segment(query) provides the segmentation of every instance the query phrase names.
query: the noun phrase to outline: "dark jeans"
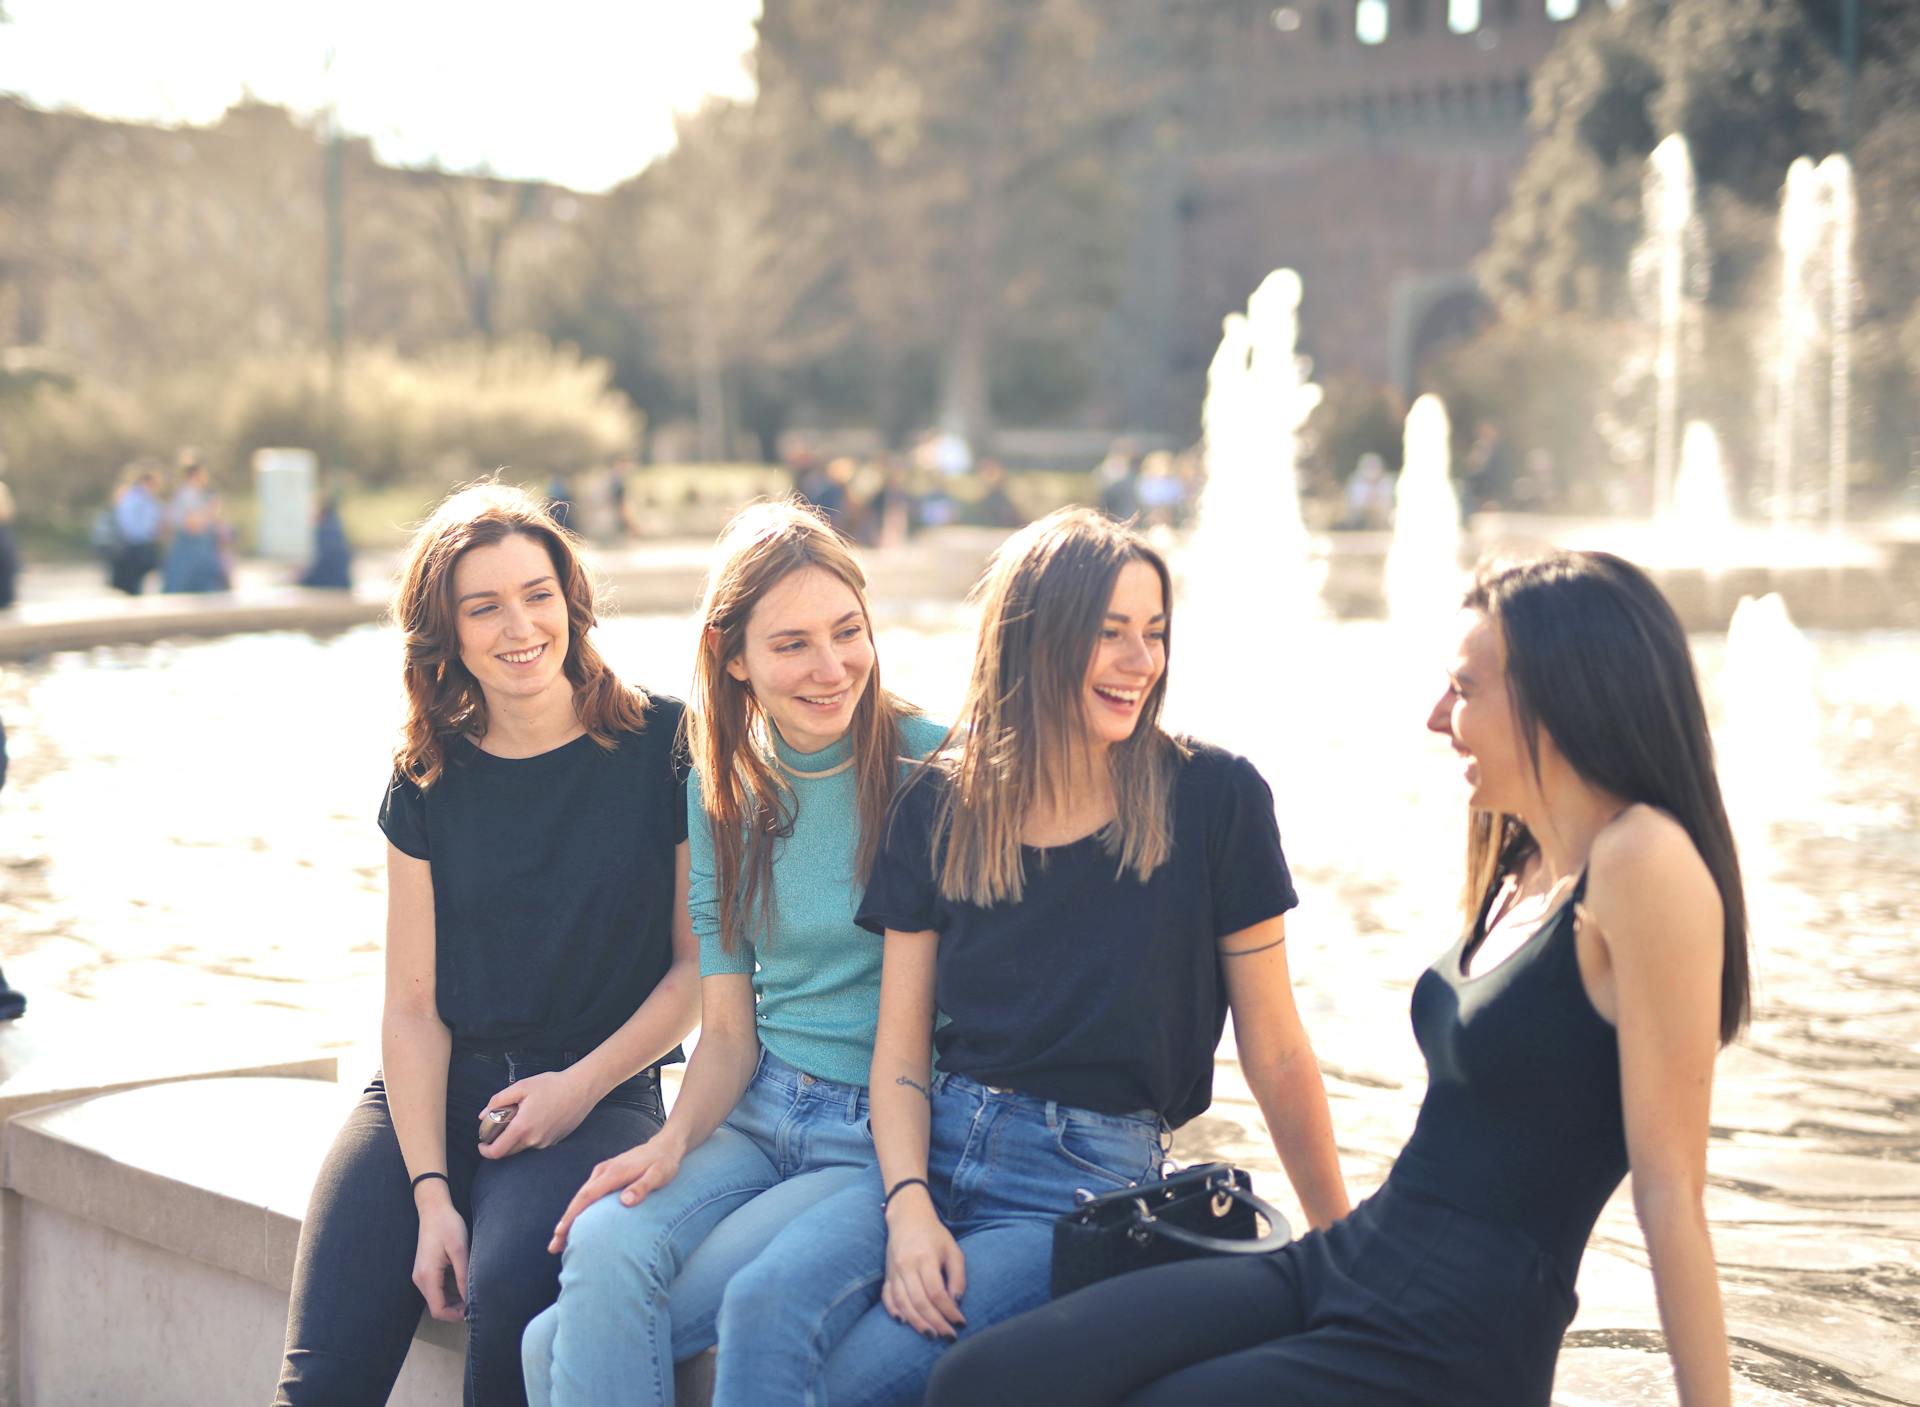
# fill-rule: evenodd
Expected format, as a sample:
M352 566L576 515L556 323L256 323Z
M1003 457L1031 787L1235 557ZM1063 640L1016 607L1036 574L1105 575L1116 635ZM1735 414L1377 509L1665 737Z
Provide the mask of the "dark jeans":
M157 542L123 544L115 549L111 558L109 580L112 588L130 595L143 594L146 577L157 569L160 559Z
M560 1259L545 1249L556 1221L595 1164L653 1136L664 1120L657 1075L650 1071L625 1082L604 1098L573 1133L552 1148L523 1150L495 1163L477 1155L477 1120L491 1096L517 1079L570 1065L577 1054L489 1055L456 1051L449 1064L446 1143L453 1202L469 1227L465 1402L471 1407L525 1404L519 1345L525 1324L557 1298ZM384 1404L403 1364L425 1304L411 1280L418 1233L415 1205L380 1077L375 1077L337 1136L315 1182L294 1268L285 1358L275 1406Z
M997 1407L1270 1407L1489 1407L1547 1407L1559 1344L1575 1307L1566 1275L1532 1240L1516 1231L1388 1186L1343 1221L1270 1255L1189 1261L1115 1277L962 1341L945 1353L932 1379L924 1407L993 1403Z

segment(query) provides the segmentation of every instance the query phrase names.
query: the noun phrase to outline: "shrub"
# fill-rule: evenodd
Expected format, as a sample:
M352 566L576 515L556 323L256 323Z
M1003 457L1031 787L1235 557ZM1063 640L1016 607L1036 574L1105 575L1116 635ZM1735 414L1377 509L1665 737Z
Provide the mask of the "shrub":
M411 359L380 347L352 349L341 377L339 443L330 447L329 371L325 354L317 351L246 357L224 365L183 368L126 387L97 380L42 383L0 404L0 438L24 521L71 534L105 501L124 465L142 453L165 453L184 443L198 446L219 479L233 488L243 485L254 450L269 446L311 447L363 486L442 485L506 466L528 480L605 461L638 445L640 415L611 384L608 364L534 338L489 345L456 343Z

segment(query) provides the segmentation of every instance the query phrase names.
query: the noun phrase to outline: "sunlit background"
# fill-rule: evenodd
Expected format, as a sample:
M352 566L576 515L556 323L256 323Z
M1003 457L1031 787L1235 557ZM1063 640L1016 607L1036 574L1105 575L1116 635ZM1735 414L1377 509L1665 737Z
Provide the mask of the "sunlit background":
M626 677L684 692L702 544L749 497L798 489L831 513L868 554L889 684L942 714L958 701L971 641L961 591L1009 526L1067 501L1139 516L1179 571L1171 721L1248 753L1270 779L1304 901L1291 926L1295 970L1353 1186L1376 1186L1409 1130L1424 1080L1405 1011L1415 977L1456 932L1461 790L1452 753L1422 730L1462 569L1483 551L1605 546L1654 569L1691 631L1749 887L1758 1003L1753 1031L1721 1062L1709 1194L1742 1403L1920 1404L1920 704L1920 7L1897 0L1003 0L293 6L0 0L0 472L1 566L20 603L0 610L0 705L14 761L0 805L0 960L30 1015L0 1035L0 1092L26 1061L55 1058L105 1084L132 1049L337 1051L348 1083L372 1069L380 997L385 847L372 822L399 716L396 637L374 617L406 526L453 483L493 470L564 500L616 602L601 645ZM185 445L211 467L232 533L232 592L132 602L105 591L98 524L130 472L152 468L171 494ZM1562 1407L1672 1399L1642 1242L1624 1196L1597 1228L1555 1397ZM1291 1203L1228 1046L1216 1106L1182 1134L1181 1153L1235 1158ZM353 592L287 591L309 557L308 515L331 498L352 555Z

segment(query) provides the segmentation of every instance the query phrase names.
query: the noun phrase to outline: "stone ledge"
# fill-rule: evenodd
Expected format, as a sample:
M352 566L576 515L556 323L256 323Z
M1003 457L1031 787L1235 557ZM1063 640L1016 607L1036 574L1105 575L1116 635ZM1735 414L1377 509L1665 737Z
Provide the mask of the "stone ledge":
M205 1401L258 1401L271 1390L258 1365L276 1359L299 1234L314 1174L359 1090L324 1080L245 1076L196 1079L103 1093L17 1115L0 1132L0 1179L5 1182L7 1365L0 1389L4 1401L62 1400L49 1385L117 1381L122 1388L144 1380L139 1364L121 1360L114 1342L100 1346L113 1368L81 1362L48 1297L63 1300L89 1273L106 1285L133 1274L149 1287L126 1311L142 1320L127 1326L128 1343L145 1343L174 1320L193 1316L203 1294L248 1304L248 1331L234 1335L226 1370L236 1382L208 1382ZM465 1328L424 1318L415 1340L434 1348L409 1373L425 1387L453 1374L455 1402ZM65 1263L76 1256L91 1267L77 1271Z
M9 1121L3 1137L5 1185L25 1197L177 1254L251 1278L283 1294L289 1289L294 1251L314 1172L358 1091L328 1082L268 1076L184 1081L98 1095L34 1111Z

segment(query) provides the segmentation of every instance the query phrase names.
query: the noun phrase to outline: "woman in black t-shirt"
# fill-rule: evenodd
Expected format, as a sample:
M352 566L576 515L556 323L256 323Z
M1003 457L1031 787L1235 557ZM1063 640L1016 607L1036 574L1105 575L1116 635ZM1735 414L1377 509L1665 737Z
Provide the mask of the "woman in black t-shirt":
M1244 758L1168 736L1158 725L1169 639L1170 581L1163 560L1139 537L1091 510L1062 510L1009 539L981 584L983 620L958 748L916 775L897 802L857 921L886 938L881 1002L870 1089L879 1169L801 1217L729 1288L721 1311L715 1405L917 1403L944 1345L1046 1301L1053 1222L1083 1189L1106 1192L1158 1178L1168 1132L1208 1106L1214 1050L1231 1009L1241 1064L1310 1221L1321 1227L1347 1212L1322 1081L1290 994L1283 914L1295 901L1266 785Z
M698 953L688 917L685 774L676 743L682 704L623 686L587 638L595 619L592 586L570 540L523 491L488 484L451 496L413 538L394 609L404 634L409 719L379 818L388 839L389 908L383 1066L335 1141L316 1181L296 1261L278 1405L384 1403L404 1360L421 1312L468 1324L467 1404L524 1404L519 1345L524 1325L557 1295L557 1262L544 1249L556 1220L593 1165L653 1135L663 1119L657 1073L697 1018Z
M1465 600L1447 681L1427 720L1462 762L1469 823L1466 931L1415 983L1410 1005L1429 1080L1413 1132L1381 1187L1349 1216L1270 1255L1195 1260L1114 1277L1000 1326L947 1356L931 1381L926 1407L1236 1407L1243 1406L1548 1407L1584 1250L1598 1215L1630 1170L1679 1404L1724 1407L1733 1400L1727 1331L1703 1201L1715 1052L1744 1024L1749 1006L1746 904L1697 678L1681 622L1645 572L1604 552L1563 552L1483 569ZM1632 1399L1674 1401L1676 1393L1650 1389Z

